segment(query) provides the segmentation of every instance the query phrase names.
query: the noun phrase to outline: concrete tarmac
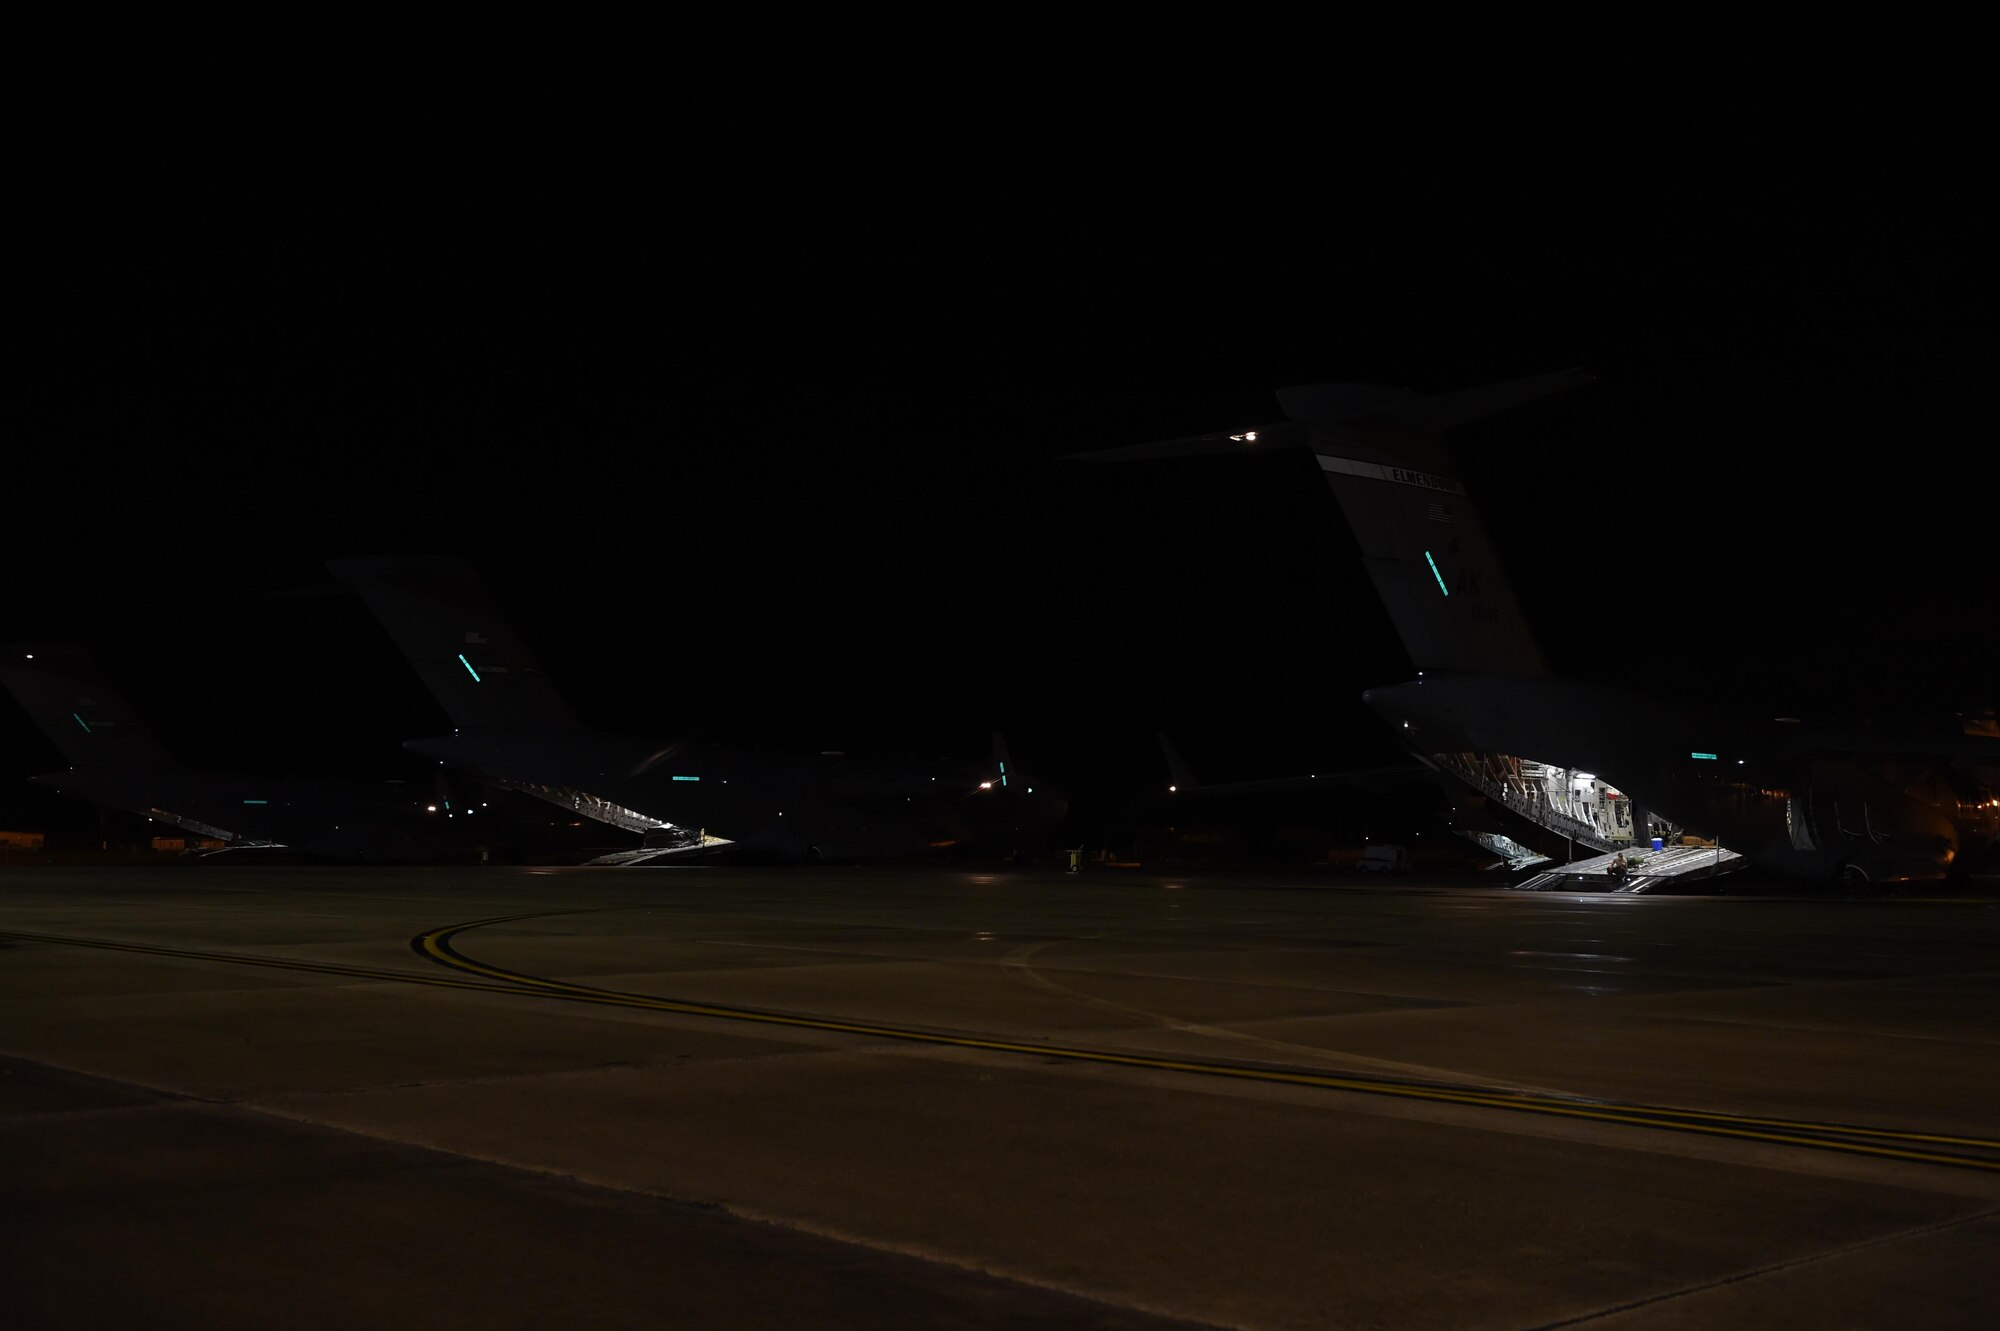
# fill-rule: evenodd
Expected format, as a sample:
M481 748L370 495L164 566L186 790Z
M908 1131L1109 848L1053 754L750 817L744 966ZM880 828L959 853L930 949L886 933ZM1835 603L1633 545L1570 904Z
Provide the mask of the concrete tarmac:
M0 1192L16 1225L0 1256L0 1323L12 1327L174 1326L1029 1327L1987 1327L2000 1316L2000 1066L1991 1014L2000 991L2000 913L1989 898L1857 900L1589 896L1281 875L688 868L669 869L25 869L0 872Z

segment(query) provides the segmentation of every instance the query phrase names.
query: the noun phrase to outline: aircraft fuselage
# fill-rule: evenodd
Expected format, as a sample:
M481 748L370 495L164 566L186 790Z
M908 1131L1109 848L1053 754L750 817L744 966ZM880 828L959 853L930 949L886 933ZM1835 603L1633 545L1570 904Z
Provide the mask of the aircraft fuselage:
M1471 752L1509 754L1594 772L1647 807L1775 872L1805 879L1892 882L1946 878L1993 854L2000 834L2000 743L1974 736L1894 733L1829 734L1786 723L1752 723L1606 686L1534 676L1438 675L1365 692L1366 701L1392 723L1412 750L1424 754Z

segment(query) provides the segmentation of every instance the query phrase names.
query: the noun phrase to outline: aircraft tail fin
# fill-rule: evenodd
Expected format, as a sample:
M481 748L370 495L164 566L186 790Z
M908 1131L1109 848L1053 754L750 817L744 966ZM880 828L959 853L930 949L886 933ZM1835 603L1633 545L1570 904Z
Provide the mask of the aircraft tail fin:
M546 731L579 729L577 718L500 611L487 586L469 561L445 556L352 558L329 562L329 570L358 593L459 729Z
M1277 394L1287 414L1307 428L1310 447L1359 544L1366 569L1417 671L1546 674L1547 665L1482 521L1440 436L1448 429L1589 381L1582 371L1570 370L1430 397L1408 394L1379 410L1356 416L1341 413L1353 386L1315 385L1283 389Z
M992 761L997 769L1000 785L1004 788L1009 786L1011 778L1019 773L1011 771L1011 759L1003 733L997 731L992 733Z
M1545 661L1475 509L1442 442L1445 431L1592 381L1584 370L1567 370L1442 394L1425 395L1401 388L1345 383L1301 385L1277 390L1287 421L1238 430L1072 455L1072 461L1110 462L1213 453L1265 452L1310 449L1357 537L1368 572L1417 670L1545 674Z
M0 648L0 680L73 768L170 768L177 765L154 733L107 682L92 654L80 645L65 643L15 643Z

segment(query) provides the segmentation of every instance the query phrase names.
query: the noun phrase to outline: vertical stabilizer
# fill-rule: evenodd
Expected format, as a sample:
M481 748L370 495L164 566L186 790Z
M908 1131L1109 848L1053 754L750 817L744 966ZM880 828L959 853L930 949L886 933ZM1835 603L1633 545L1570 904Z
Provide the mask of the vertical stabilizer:
M1367 570L1417 670L1544 675L1546 664L1474 505L1440 436L1444 430L1588 381L1580 371L1564 372L1431 397L1377 390L1373 398L1355 385L1315 385L1279 390L1279 401L1289 417L1307 427L1307 442L1357 538Z
M0 680L72 767L91 769L132 768L169 768L176 765L151 729L142 722L124 698L109 687L92 655L82 646L64 643L17 643L0 648Z
M328 569L360 595L458 729L522 731L573 730L579 728L575 716L500 611L485 584L468 561L450 557L380 557L331 561Z
M1199 784L1193 772L1164 732L1157 732L1157 738L1167 765L1170 777L1170 791L1177 793L1195 791Z
M1313 452L1357 539L1369 574L1417 671L1546 675L1544 659L1442 438L1447 430L1591 381L1590 374L1572 369L1428 397L1405 389L1345 382L1281 388L1276 395L1288 420L1274 424L1072 455L1085 462L1115 462L1220 453L1241 454L1305 448Z

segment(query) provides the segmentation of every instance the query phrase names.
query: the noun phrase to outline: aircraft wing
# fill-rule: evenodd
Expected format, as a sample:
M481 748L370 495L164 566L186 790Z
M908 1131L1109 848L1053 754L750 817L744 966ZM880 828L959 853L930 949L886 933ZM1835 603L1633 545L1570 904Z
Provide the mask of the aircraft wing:
M1989 716L1974 714L1962 717L1958 728L1913 724L1859 725L1819 722L1794 722L1781 727L1786 748L1795 756L1812 757L1819 756L1921 759L1979 764L2000 763L2000 733L1994 730Z

